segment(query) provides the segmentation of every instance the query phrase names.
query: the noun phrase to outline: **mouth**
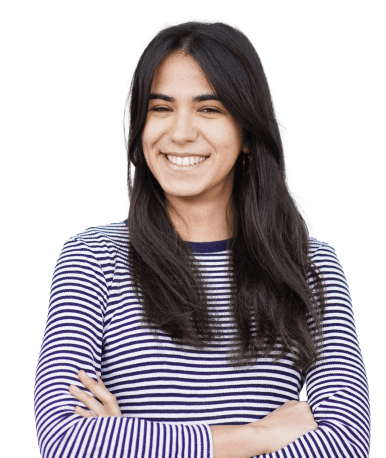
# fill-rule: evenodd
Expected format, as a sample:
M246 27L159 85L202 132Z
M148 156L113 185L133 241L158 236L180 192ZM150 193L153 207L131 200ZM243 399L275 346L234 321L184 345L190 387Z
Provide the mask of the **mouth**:
M206 156L205 159L200 162L190 165L179 165L175 164L168 159L166 154L162 153L161 153L164 158L164 160L171 171L172 170L184 172L188 172L196 170L201 167L204 163L206 163L208 159L211 156Z

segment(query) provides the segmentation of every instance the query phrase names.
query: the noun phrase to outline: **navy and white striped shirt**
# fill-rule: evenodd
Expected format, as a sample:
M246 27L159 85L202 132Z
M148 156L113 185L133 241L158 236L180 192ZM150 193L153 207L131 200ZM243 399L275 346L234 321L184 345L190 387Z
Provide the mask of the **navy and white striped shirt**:
M227 358L235 328L229 306L230 290L233 286L226 268L229 255L227 240L202 243L189 242L204 274L211 313L215 313L223 325L223 340L214 342L204 351L175 345L167 335L159 330L159 341L139 324L144 314L134 293L127 265L129 232L124 221L90 228L66 241L60 254L53 274L47 322L37 367L35 386L35 414L39 447L43 458L159 458L213 458L213 441L209 425L242 425L261 419L289 400L298 400L302 385L306 383L308 400L318 427L277 452L262 456L271 458L330 457L368 457L370 441L370 413L368 383L356 332L349 290L342 268L333 249L328 244L311 239L311 256L327 282L327 304L324 322L324 358L304 374L294 369L290 356L274 363L272 358L260 359L256 365L240 368L231 367ZM74 412L75 405L86 407L68 392L70 383L86 390L76 375L81 368L96 381L95 371L99 372L107 389L116 396L123 417L84 418Z

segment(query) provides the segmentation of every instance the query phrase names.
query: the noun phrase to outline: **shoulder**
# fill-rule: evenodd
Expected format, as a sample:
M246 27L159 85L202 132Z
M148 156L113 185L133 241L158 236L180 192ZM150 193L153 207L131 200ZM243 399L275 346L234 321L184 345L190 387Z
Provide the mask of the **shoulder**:
M341 264L337 256L335 249L326 242L322 242L314 238L309 238L309 247L310 259L324 278L327 284L333 282L331 283L341 282L343 287L347 288L347 281Z
M319 261L325 259L337 259L336 253L334 248L326 242L320 241L310 236L308 240L309 244L309 254L311 258L314 262Z
M129 233L125 221L114 223L89 227L81 232L70 237L65 243L78 242L82 243L91 249L92 251L96 253L100 251L127 251L128 249Z
M96 243L98 241L110 241L111 243L122 244L126 244L128 237L128 228L125 221L120 222L105 224L104 225L92 226L73 236L70 238L76 238L83 241L92 243Z

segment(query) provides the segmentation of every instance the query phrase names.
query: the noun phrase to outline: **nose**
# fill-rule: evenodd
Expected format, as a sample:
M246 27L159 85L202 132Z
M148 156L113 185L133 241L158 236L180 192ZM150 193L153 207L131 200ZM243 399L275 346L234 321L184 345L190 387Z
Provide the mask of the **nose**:
M169 133L169 137L171 141L177 144L182 145L187 142L192 142L196 140L198 135L198 131L194 124L194 121L191 115L187 112L178 112L180 113L175 113L172 125L171 125Z

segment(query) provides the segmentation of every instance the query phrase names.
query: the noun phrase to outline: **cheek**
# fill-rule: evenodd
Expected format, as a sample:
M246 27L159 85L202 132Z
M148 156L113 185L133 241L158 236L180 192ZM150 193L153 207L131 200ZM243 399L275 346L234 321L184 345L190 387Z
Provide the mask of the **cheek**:
M162 126L158 125L150 120L148 120L145 125L141 138L142 138L142 143L144 150L145 148L147 149L152 148L157 141L162 135Z
M212 126L212 128L207 130L207 138L212 144L215 148L228 153L238 153L242 146L242 139L241 130L239 129L231 123L224 123L217 126Z
M142 145L144 150L147 150L151 139L151 128L150 130L147 124L146 124L141 136L142 140Z

